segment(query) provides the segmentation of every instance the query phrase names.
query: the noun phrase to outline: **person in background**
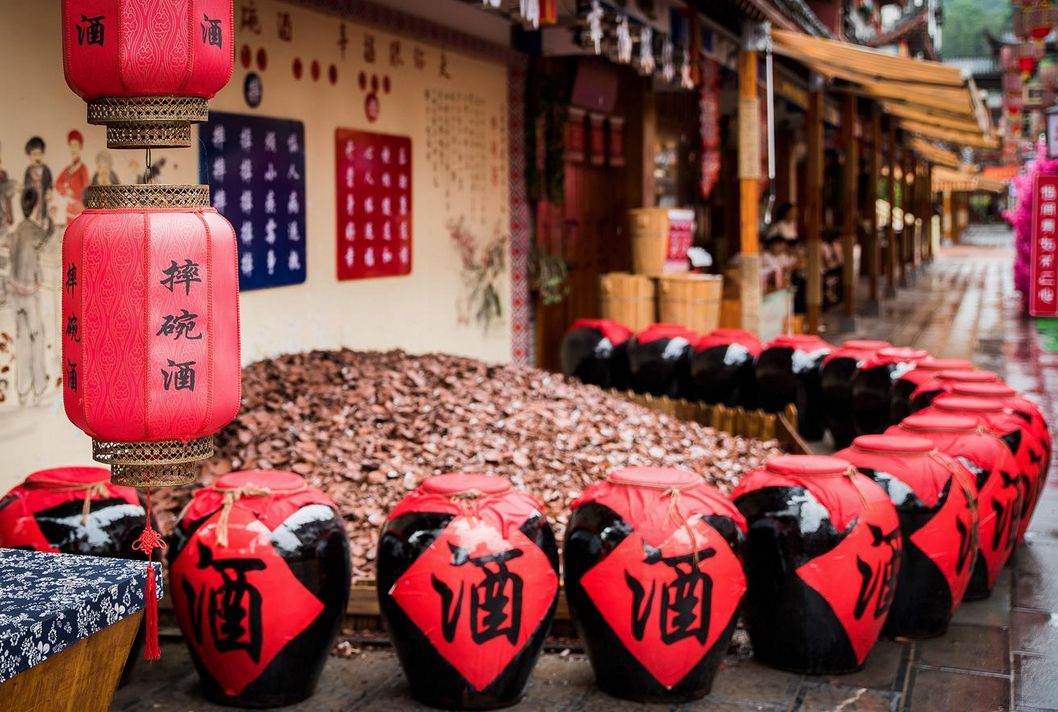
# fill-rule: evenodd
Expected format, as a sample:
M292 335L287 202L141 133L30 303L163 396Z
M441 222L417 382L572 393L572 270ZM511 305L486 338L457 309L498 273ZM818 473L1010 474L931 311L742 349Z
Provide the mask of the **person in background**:
M40 253L54 233L55 225L47 212L41 213L40 206L48 196L38 194L34 186L26 185L21 196L21 208L24 219L9 235L11 269L7 279L15 313L16 331L15 348L16 386L20 402L26 404L33 398L39 398L46 392L49 382L45 358L46 337L41 299L43 280Z
M32 136L25 145L25 150L29 163L25 171L23 182L23 191L32 188L35 192L36 198L33 214L27 218L42 224L47 220L49 214L47 200L51 193L53 186L53 179L50 169L44 162L46 146L44 140L38 136Z
M788 249L788 243L784 238L778 235L773 235L765 238L764 249L761 259L761 278L767 292L785 287L789 280L789 273L793 264Z
M113 157L107 150L101 150L96 154L95 161L96 171L92 177L91 182L91 186L110 185L117 185L121 183L113 169Z
M58 194L63 197L66 203L65 217L67 223L73 220L84 210L83 199L83 193L89 182L89 171L81 159L84 140L82 133L75 129L68 133L67 140L72 162L61 171L56 181L55 188Z
M773 236L778 236L789 241L797 241L798 237L797 228L797 210L796 205L788 202L781 204L777 208L772 222L765 232L765 239L769 238Z

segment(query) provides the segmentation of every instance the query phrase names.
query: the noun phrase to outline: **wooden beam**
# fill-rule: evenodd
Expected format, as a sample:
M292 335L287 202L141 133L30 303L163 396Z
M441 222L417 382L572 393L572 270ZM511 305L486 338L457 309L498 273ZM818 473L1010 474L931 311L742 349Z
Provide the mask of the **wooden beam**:
M822 77L814 76L810 81L808 108L805 121L807 151L806 162L805 248L806 252L806 326L809 333L818 333L821 323L822 295L822 250L821 245L824 148L823 109L824 96Z
M896 122L890 118L888 122L887 142L889 174L887 184L887 198L889 205L889 213L886 231L887 238L886 263L886 278L887 294L891 296L895 295L897 266L897 252L894 219L896 203L896 174L898 166L897 157L898 153L896 135Z
M914 220L908 220L908 215L914 212L915 207L912 197L914 186L914 157L909 147L909 138L905 133L901 132L902 143L901 148L902 177L901 206L904 216L903 230L901 232L900 247L900 286L908 286L909 278L912 247L914 236Z
M973 133L942 128L930 124L901 119L901 126L907 131L924 136L941 140L949 143L967 147L987 149L995 149L999 147L998 139L986 136L982 133Z
M882 141L881 120L881 109L877 103L872 102L871 107L870 142L870 157L867 206L868 214L868 238L867 251L869 300L876 306L879 300L879 280L881 261L878 219L877 215L878 185L881 178Z
M857 119L858 98L853 96L844 96L842 133L845 150L844 195L843 218L842 249L844 259L842 271L843 275L843 310L846 317L853 317L855 313L856 290L858 275L855 269L854 253L857 240L857 223L859 172L859 154L855 126Z
M758 335L760 328L760 311L762 299L760 273L759 234L760 126L759 90L757 76L758 53L755 48L759 28L755 24L746 22L743 29L743 44L738 57L738 154L740 249L741 268L740 287L741 327Z

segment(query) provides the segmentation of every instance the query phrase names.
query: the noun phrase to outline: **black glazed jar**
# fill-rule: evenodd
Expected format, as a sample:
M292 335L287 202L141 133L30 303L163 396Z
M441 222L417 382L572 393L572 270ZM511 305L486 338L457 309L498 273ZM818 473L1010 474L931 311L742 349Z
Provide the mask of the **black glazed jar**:
M821 440L825 431L823 416L823 395L821 381L821 368L824 359L835 347L814 335L795 334L781 336L766 344L757 362L755 371L758 403L763 410L770 412L779 412L792 402L798 409L798 432L808 440Z
M821 373L821 383L823 395L824 419L836 448L847 447L855 437L855 430L853 424L852 381L861 364L880 350L890 346L889 342L869 340L848 340L840 347L826 356L823 362Z
M756 659L769 666L805 674L842 674L860 669L883 628L895 592L901 559L901 536L897 514L885 492L843 459L821 456L787 455L773 458L744 478L733 493L735 504L746 519L748 528L744 560L748 583L744 615Z
M760 342L755 336L741 329L715 329L701 338L696 344L691 363L692 398L710 404L719 404L731 407L741 406L747 408L756 408L755 379L755 362L761 351Z
M109 469L97 467L63 467L34 472L0 499L0 547L27 549L47 552L138 559L144 556L131 547L144 527L145 510L135 489L111 484Z
M697 699L709 693L718 667L727 652L745 590L745 578L740 559L746 524L729 499L692 472L666 468L626 468L589 487L574 504L564 548L566 596L581 638L585 643L598 686L609 695L636 701L677 703Z
M330 499L295 473L278 471L230 472L196 493L169 539L170 595L206 697L216 703L239 707L262 708L289 705L311 697L344 617L351 579L349 547L342 519Z
M658 322L635 334L628 342L629 382L631 389L637 393L678 398L687 397L690 392L690 367L694 344L698 339L698 335L679 325Z
M561 364L563 373L584 383L607 389L625 390L628 386L628 369L627 342L631 335L630 330L614 321L605 319L577 319L566 332L561 343Z
M971 361L959 359L935 358L931 357L916 362L915 367L900 375L894 383L890 393L889 409L891 422L898 423L912 414L911 405L912 395L919 386L930 379L940 371L949 370L973 370L973 365Z
M898 347L893 347L880 350L871 358L861 365L853 379L851 392L855 430L857 435L879 434L895 423L891 418L891 401L893 388L903 374L914 369L917 363L929 358L929 353L921 349Z
M515 490L507 478L458 473L431 477L399 503L389 515L380 538L377 559L377 590L380 608L413 697L421 703L444 709L495 709L519 702L552 620L558 592L558 553L554 535L539 503L528 494Z
M847 460L886 491L898 512L903 539L901 568L895 597L883 631L884 635L917 638L933 637L944 634L968 587L977 553L977 498L976 485L967 469L936 449L930 439L903 434L861 435L846 449L834 455Z

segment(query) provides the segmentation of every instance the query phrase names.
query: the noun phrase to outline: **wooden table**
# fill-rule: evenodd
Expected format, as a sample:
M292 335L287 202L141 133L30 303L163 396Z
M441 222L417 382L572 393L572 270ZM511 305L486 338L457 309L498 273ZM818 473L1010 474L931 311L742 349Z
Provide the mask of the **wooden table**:
M0 710L7 712L102 712L108 709L143 615L144 601L144 563L137 561L0 549ZM160 564L154 564L159 596L162 592Z

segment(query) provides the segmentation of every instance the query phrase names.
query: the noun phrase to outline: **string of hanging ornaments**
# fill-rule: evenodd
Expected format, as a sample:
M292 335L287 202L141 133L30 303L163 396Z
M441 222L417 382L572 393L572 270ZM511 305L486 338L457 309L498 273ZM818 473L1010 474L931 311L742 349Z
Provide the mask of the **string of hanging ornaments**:
M636 21L629 16L606 6L598 0L582 0L578 5L579 22L575 29L575 40L579 46L591 50L596 56L606 56L613 61L621 64L634 65L641 75L649 76L659 73L664 82L673 83L678 79L682 89L693 89L697 83L697 74L694 63L695 47L676 46L671 35L658 33L650 26Z
M96 0L87 12L83 2L63 0L63 58L67 83L87 104L88 123L105 126L108 148L147 150L143 184L87 187L84 212L68 226L63 242L63 400L68 418L92 438L94 459L111 467L111 482L146 489L146 525L135 547L147 556L147 659L158 659L156 582L152 560L154 551L165 544L151 525L150 488L193 483L197 463L213 455L213 436L237 414L241 397L236 236L232 227L210 204L208 186L153 184L151 149L191 147L191 124L207 120L207 102L229 81L234 64L233 9L231 0L195 0L179 5L161 0Z

